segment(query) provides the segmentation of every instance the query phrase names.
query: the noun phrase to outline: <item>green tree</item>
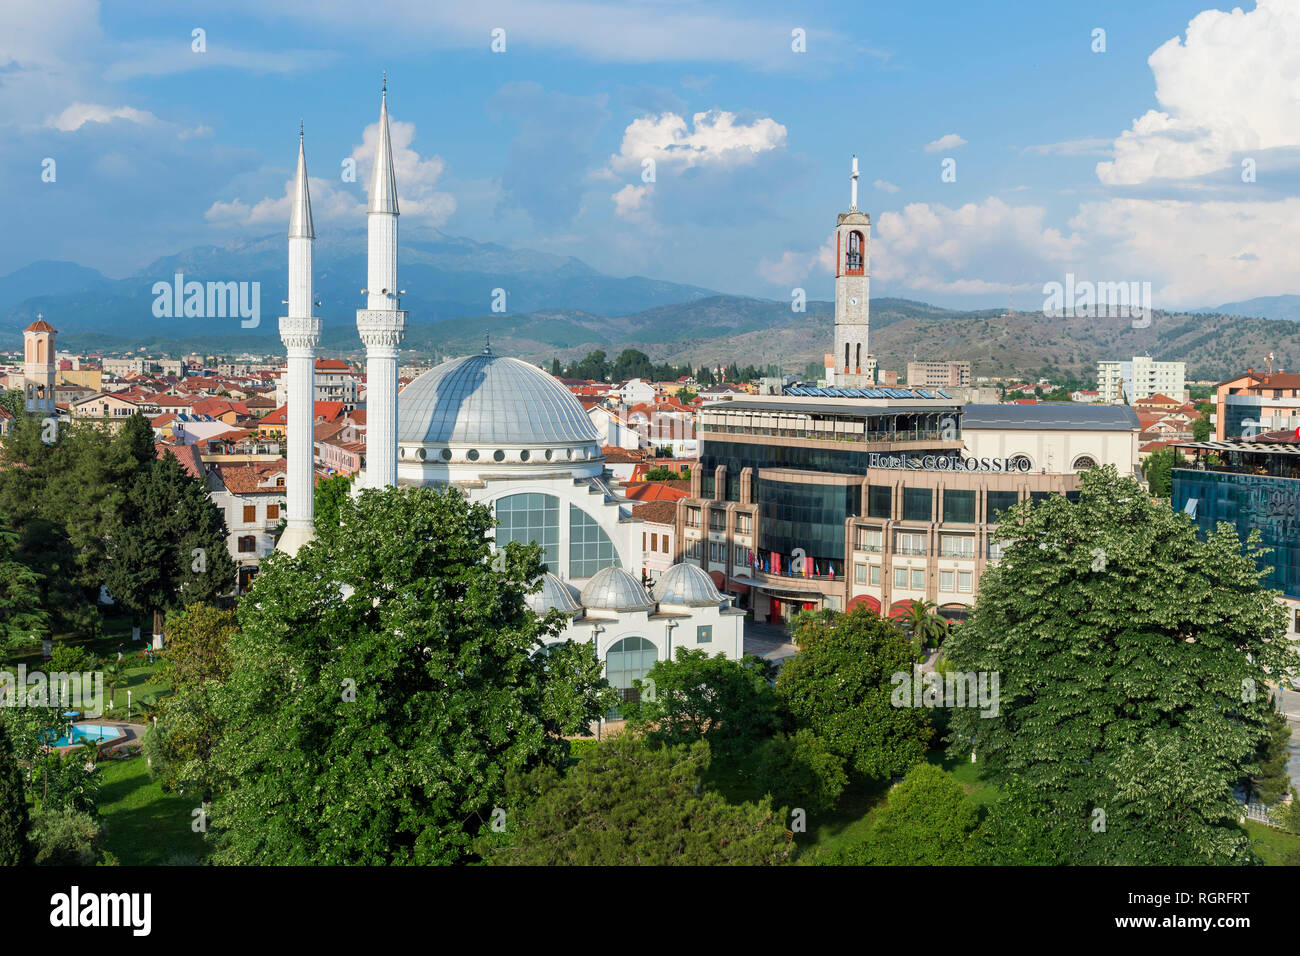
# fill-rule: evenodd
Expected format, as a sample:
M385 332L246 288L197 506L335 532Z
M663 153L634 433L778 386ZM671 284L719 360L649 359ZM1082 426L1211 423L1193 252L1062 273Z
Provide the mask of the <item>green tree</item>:
M563 371L558 357L552 359L550 374L553 376L558 378L563 376Z
M645 476L646 480L660 480L675 481L680 480L689 481L690 477L690 471L689 467L685 468L680 472L665 466L659 466L648 470Z
M1108 466L1084 472L1079 502L1059 496L1007 510L1002 526L1015 529L1015 541L996 566L986 571L972 615L946 644L946 656L957 671L999 675L999 705L994 715L957 707L950 718L955 750L980 754L990 780L1023 793L1044 808L1044 817L1069 833L1072 862L1133 864L1239 862L1250 858L1232 788L1248 772L1268 728L1272 705L1252 689L1297 666L1297 652L1287 644L1285 611L1262 585L1253 536L1246 552L1231 526L1224 525L1201 541L1189 518L1153 503L1139 484Z
M976 834L979 826L978 811L959 782L942 769L927 763L920 763L909 771L902 781L890 791L886 806L879 811L865 839L820 861L835 864L900 866L967 865L973 863Z
M314 490L313 513L314 527L318 529L325 525L337 528L340 518L340 508L344 500L350 497L355 476L338 473L316 483Z
M938 615L938 606L933 602L913 599L900 623L919 648L939 647L950 631L948 622Z
M104 832L100 823L92 814L74 809L42 806L32 816L32 841L34 848L34 863L44 866L92 866L104 859L105 855L102 846Z
M917 655L895 625L864 607L830 619L804 618L794 636L801 652L784 664L776 685L778 695L799 726L809 728L856 773L869 778L885 778L905 772L923 759L933 731L926 711L920 707L902 708L892 706L893 674L910 674Z
M503 836L485 838L485 856L494 865L768 865L788 862L795 852L784 823L766 797L756 803L730 804L717 792L702 788L701 777L710 762L709 746L701 740L689 746L648 747L635 733L623 732L603 742L563 775L548 767L512 780Z
M1192 420L1192 430L1193 440L1197 442L1204 442L1210 439L1212 428L1208 416L1203 415Z
M1072 834L1065 828L1052 825L1047 817L1048 811L1038 802L1015 793L1004 796L988 807L985 818L977 834L973 850L974 862L979 865L1000 866L1054 866L1068 863L1071 857Z
M766 785L775 805L791 808L802 808L811 813L824 812L835 807L848 782L844 759L830 750L824 741L806 727L791 734L780 734L760 744L757 761L758 779Z
M7 410L15 419L25 414L25 399L22 389L5 389L0 395L0 406Z
M706 739L715 753L733 754L774 733L777 726L777 702L771 681L775 669L760 658L748 655L739 661L728 660L722 653L711 657L706 650L678 647L674 660L657 660L644 679L633 682L641 693L639 701L626 703L621 707L629 728L644 732L651 743L674 745Z
M171 613L167 618L168 653L158 670L158 680L174 688L174 694L162 699L159 708L159 726L163 729L150 747L161 756L164 767L160 774L164 787L174 790L197 789L205 801L210 799L217 785L210 766L211 757L222 732L213 699L230 676L232 665L230 642L239 627L235 612L216 608L205 604L195 604L178 613Z
M21 772L15 754L13 744L4 724L0 722L0 866L11 866L24 864L30 860L30 849L29 837L30 823Z
M1142 464L1142 472L1148 483L1151 495L1158 498L1170 498L1172 489L1172 470L1177 467L1184 467L1186 460L1175 448L1164 448L1151 453Z
M51 616L41 605L44 576L22 562L19 552L19 535L9 528L4 517L0 515L0 646L11 650L38 645L41 637L49 633Z
M567 736L586 730L613 702L590 644L552 643L539 655L543 640L564 627L558 610L540 619L527 608L525 593L542 572L541 548L509 543L497 561L490 547L495 518L490 506L469 503L459 489L368 490L342 503L339 527L322 529L295 557L276 552L265 561L249 596L239 603L239 632L230 639L233 672L214 700L223 731L211 764L222 783L211 812L217 861L228 863L325 864L451 863L467 858L474 833L504 799L506 772L567 760Z
M1291 736L1291 730L1284 715L1274 711L1268 721L1268 736L1263 739L1257 751L1258 771L1252 774L1249 781L1251 793L1266 805L1276 804L1289 792L1291 786L1287 768L1290 757L1289 743Z

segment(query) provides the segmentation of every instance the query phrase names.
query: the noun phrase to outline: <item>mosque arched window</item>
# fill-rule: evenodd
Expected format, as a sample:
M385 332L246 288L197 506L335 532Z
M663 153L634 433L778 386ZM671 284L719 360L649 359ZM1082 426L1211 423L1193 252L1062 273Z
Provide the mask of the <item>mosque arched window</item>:
M493 452L493 460L497 462L503 462L505 459L505 452L499 449Z
M473 461L477 461L479 458L479 453L477 449L470 449L467 453L468 460Z
M569 578L574 579L588 578L607 567L620 565L617 553L610 539L597 521L576 506L570 504Z
M499 524L496 530L496 539L499 547L512 540L522 544L535 543L542 547L544 561L549 571L558 572L560 566L559 499L554 496L537 493L524 493L503 497L496 501L496 513Z
M1097 467L1097 463L1095 459L1087 455L1083 455L1076 459L1072 466L1075 471L1082 471Z
M611 686L615 688L624 702L635 702L640 700L639 692L633 687L634 681L644 679L657 660L657 652L653 642L641 637L629 637L616 642L608 650L606 656L606 676Z

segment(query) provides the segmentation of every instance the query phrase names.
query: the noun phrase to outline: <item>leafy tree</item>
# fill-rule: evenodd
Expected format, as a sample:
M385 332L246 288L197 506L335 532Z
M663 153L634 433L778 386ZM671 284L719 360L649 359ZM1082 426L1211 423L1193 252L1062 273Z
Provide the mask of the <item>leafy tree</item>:
M680 472L665 466L658 466L647 471L645 476L646 480L662 480L673 481L680 480L689 481L690 477L690 471L689 467L685 468Z
M1212 432L1212 426L1208 416L1203 414L1192 421L1192 430L1193 440L1197 442L1204 442L1209 440Z
M810 728L835 753L844 758L853 771L866 777L884 778L903 773L923 759L933 731L924 708L896 708L891 704L892 676L897 673L909 674L917 656L897 627L864 607L830 619L804 618L793 636L801 652L784 664L777 682L777 693L799 726Z
M1176 448L1164 448L1151 453L1142 464L1142 472L1148 483L1152 496L1160 498L1170 498L1172 489L1172 470L1177 467L1185 467L1186 460Z
M231 637L232 673L213 702L223 730L211 764L224 789L214 798L212 819L217 861L229 863L324 864L450 863L465 859L480 823L505 799L506 773L567 759L566 736L585 730L613 702L590 644L554 643L538 654L545 638L562 630L563 617L557 610L540 619L528 609L524 594L542 572L541 548L510 543L495 561L489 540L496 520L489 506L469 503L459 489L368 490L342 503L339 527L326 527L294 557L278 552L266 559L250 593L239 605L239 632Z
M1290 757L1289 746L1291 731L1285 716L1275 711L1268 720L1268 735L1259 745L1257 760L1260 769L1250 777L1250 788L1253 795L1266 805L1276 804L1289 792L1291 786L1287 768Z
M49 633L51 615L41 607L43 576L22 562L19 555L19 535L8 527L4 518L0 515L0 645L8 650L37 645L42 636Z
M34 863L45 866L92 866L106 857L102 847L104 832L98 820L89 813L67 808L43 806L34 812L32 819L32 841L35 852Z
M709 746L702 740L688 746L650 748L635 734L626 731L604 741L563 776L550 766L511 780L511 798L506 802L505 835L484 840L484 854L493 865L767 865L788 862L795 852L784 822L774 811L769 797L755 803L731 804L715 791L701 788L700 777L710 764Z
M651 743L675 745L706 739L714 752L735 753L757 740L770 736L777 728L776 697L771 682L774 668L762 659L749 655L739 661L728 660L722 653L711 658L706 650L678 647L674 660L658 660L650 669L645 680L634 681L634 687L642 691L653 687L653 694L641 693L639 701L621 705L629 728L644 732Z
M340 519L340 508L344 500L350 497L354 480L354 476L339 473L317 482L314 489L313 518L315 528L319 529L324 526L337 527Z
M1238 862L1250 858L1232 786L1248 772L1268 728L1272 705L1253 691L1275 674L1294 670L1298 653L1286 643L1286 612L1261 585L1253 535L1247 551L1227 524L1200 540L1190 519L1152 502L1140 485L1109 466L1084 472L1078 503L1057 495L1035 505L1019 505L1004 514L1002 526L1015 529L1015 540L998 565L986 571L972 615L945 645L949 661L958 671L999 674L999 707L993 716L971 708L955 708L950 721L957 752L977 750L992 781L1025 794L1070 835L1071 861L1127 864Z
M226 530L223 516L209 498L204 484L188 475L175 457L168 453L134 478L109 534L106 580L111 594L139 618L155 612L197 602L209 602L231 590L235 579L234 565L225 544Z
M684 405L688 405L694 402L698 397L698 393L689 388L683 388L677 393L676 397L679 402Z
M64 641L56 641L53 647L49 664L49 671L56 673L78 673L92 670L95 665L95 657L83 646L70 644Z
M0 406L7 410L15 419L25 414L26 403L22 389L14 389L5 389L0 395Z
M551 375L558 378L563 376L563 372L559 358L553 358L550 371Z
M32 775L33 787L43 809L64 809L97 816L97 802L102 782L102 775L94 763L87 761L85 754L73 750L66 753L48 752L34 762Z
M204 604L194 604L182 612L169 615L166 628L170 638L168 654L159 668L158 678L173 688L174 694L161 700L159 718L162 730L152 742L151 750L157 753L162 764L158 774L166 788L176 790L194 787L200 791L205 801L210 799L216 785L209 763L222 729L212 701L219 689L229 678L232 667L230 642L238 627L236 614Z
M762 743L758 755L759 779L765 783L776 806L805 809L811 813L823 812L834 808L848 783L844 759L830 750L824 741L805 727L792 734L781 734Z
M907 609L906 614L900 623L919 648L937 647L943 642L949 631L948 622L938 615L938 605L926 600L914 600Z
M998 866L1055 866L1070 862L1073 835L1064 828L1052 825L1045 815L1047 811L1036 801L1014 793L1005 796L989 806L984 820L976 836L973 852L975 864Z
M921 762L911 769L902 781L890 791L886 806L880 810L864 840L820 862L854 865L913 866L918 865L970 865L974 858L975 837L979 826L978 811L959 782L940 768Z
M9 735L3 723L0 723L0 866L12 866L27 863L30 857L29 829L30 825L21 773Z
M648 355L638 350L629 348L623 350L615 360L611 373L613 381L625 381L635 378L649 380L653 378L653 367Z

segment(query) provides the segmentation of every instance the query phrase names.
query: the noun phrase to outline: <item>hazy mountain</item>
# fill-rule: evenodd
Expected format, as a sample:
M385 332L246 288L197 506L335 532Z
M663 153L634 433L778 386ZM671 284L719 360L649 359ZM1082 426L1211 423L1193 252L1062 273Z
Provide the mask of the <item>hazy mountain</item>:
M1193 310L1197 314L1220 314L1292 321L1300 321L1300 295L1285 295L1258 297L1241 301L1228 303L1212 308Z
M70 262L46 260L36 262L0 278L0 312L8 311L21 302L34 296L47 294L62 295L96 288L111 281L96 270Z

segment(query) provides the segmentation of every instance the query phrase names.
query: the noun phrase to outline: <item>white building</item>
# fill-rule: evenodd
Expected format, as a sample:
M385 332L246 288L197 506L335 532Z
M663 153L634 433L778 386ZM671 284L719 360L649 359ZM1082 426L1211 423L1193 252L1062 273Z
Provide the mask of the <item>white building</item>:
M1136 412L1125 406L1066 403L1040 403L1031 405L1006 404L966 405L962 413L961 437L969 456L975 459L1028 459L1032 471L1050 474L1076 473L1101 465L1114 465L1122 476L1139 474L1138 438L1140 427Z
M602 447L616 447L631 451L637 450L645 444L645 440L626 418L626 406L611 408L604 405L595 405L588 411L588 415L599 435Z
M622 405L630 406L652 403L656 400L657 391L652 384L641 379L635 378L630 380L618 389Z
M1158 393L1182 400L1186 398L1186 365L1182 362L1158 362L1147 356L1136 356L1128 361L1103 361L1098 363L1098 389L1101 401L1108 403L1119 403L1122 394L1129 404Z

